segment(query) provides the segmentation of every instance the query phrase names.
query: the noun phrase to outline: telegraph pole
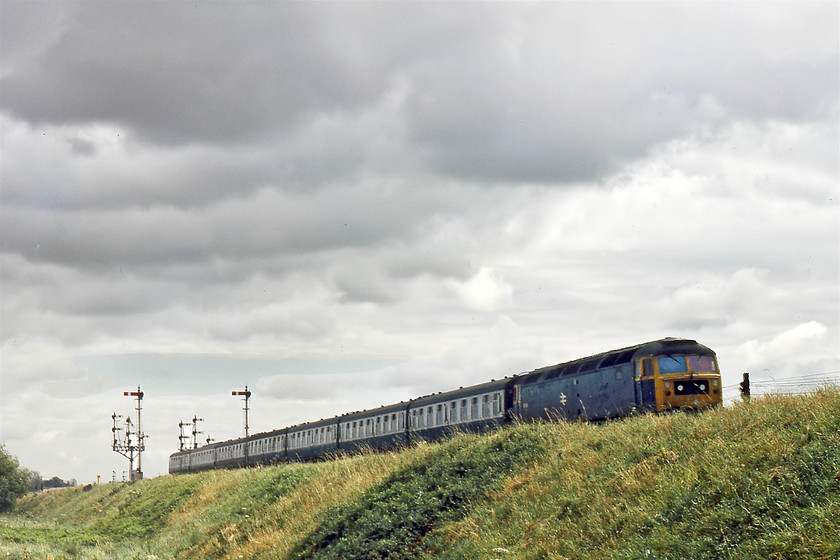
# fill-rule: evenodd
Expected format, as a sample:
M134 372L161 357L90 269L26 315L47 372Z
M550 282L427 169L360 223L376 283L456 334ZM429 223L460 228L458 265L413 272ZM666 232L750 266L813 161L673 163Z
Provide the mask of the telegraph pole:
M248 467L248 448L249 426L248 418L249 408L249 399L252 393L248 389L247 384L244 391L232 391L232 396L244 396L244 404L243 408L244 412L244 423L245 437L244 450L245 466Z

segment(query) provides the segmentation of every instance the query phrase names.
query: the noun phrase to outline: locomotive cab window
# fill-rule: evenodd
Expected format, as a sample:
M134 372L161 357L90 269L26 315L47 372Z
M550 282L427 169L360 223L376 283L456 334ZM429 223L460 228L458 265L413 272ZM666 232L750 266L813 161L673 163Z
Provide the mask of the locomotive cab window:
M690 355L688 358L689 366L692 372L699 372L718 373L718 369L713 356L703 355Z
M664 356L658 358L657 362L660 374L679 373L687 372L686 356Z

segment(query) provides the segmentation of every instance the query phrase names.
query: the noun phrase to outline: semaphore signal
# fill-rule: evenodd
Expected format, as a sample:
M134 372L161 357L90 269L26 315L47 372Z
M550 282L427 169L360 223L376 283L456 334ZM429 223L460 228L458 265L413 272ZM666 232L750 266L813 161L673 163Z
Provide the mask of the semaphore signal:
M142 401L144 394L138 385L137 391L125 391L124 396L136 397L137 401L136 409L137 413L136 430L130 416L124 417L114 412L112 416L113 425L112 430L113 437L112 450L129 459L129 481L142 480L143 476L141 458L141 454L145 449L145 439L147 435L142 432L141 419ZM123 417L125 425L124 429L117 424L119 419L121 425ZM134 470L134 461L137 457L137 471ZM124 436L119 435L124 430Z
M184 433L184 428L192 427L192 423L188 422L184 422L181 420L178 425L180 430L179 441L179 451L183 451L189 448L186 443L190 440L190 435Z
M244 445L244 452L245 464L248 465L248 448L249 446L247 440L249 436L249 423L248 419L249 407L249 400L252 394L248 389L247 384L244 391L232 391L232 396L243 396L244 406L243 404L244 416L244 428L246 441Z
M203 422L205 419L194 416L192 420L192 427L193 425L192 435L193 449L198 449L198 435L203 433L203 431L198 430L198 422Z
M249 413L249 399L252 394L248 389L247 384L244 391L232 391L232 396L244 396L244 423L245 437L248 438L249 434L248 411Z

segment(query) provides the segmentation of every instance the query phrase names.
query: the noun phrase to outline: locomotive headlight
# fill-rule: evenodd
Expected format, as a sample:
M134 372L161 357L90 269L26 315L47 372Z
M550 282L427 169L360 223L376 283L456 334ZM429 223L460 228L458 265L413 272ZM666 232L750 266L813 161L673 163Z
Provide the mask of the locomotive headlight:
M699 390L706 392L706 384L704 383L699 384Z
M676 387L676 390L679 392L683 392L684 388L682 384L678 384Z

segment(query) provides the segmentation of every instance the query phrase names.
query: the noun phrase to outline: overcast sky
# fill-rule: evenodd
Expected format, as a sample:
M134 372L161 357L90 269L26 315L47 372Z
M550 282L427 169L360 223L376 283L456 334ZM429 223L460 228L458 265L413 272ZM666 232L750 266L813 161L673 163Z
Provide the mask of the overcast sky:
M252 433L465 385L667 336L690 337L717 350L726 385L735 385L746 370L758 381L840 372L840 190L838 124L838 3L830 2L571 3L21 2L2 0L0 47L2 364L0 440L28 467L50 476L90 481L127 470L127 461L111 450L111 414L133 410L123 392L141 386L145 393L143 427L149 436L143 467L148 477L167 472L167 456L178 448L178 421L201 415L203 436L223 440L242 434L241 404L231 390L252 388Z

